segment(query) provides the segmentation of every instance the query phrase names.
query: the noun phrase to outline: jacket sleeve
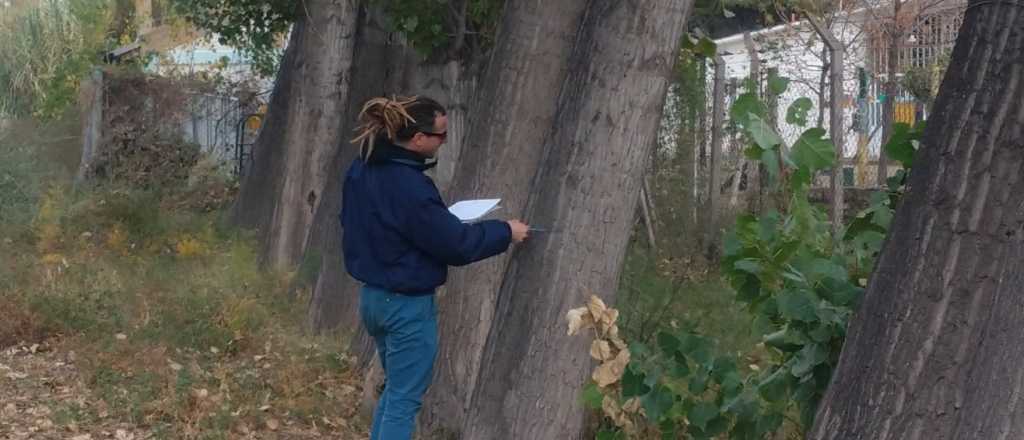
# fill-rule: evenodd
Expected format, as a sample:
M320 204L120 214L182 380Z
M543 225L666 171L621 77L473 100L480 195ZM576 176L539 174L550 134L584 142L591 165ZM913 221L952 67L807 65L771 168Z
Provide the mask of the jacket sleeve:
M451 266L460 266L472 263L504 252L511 243L511 229L505 221L491 220L470 224L463 223L454 215L449 212L436 190L431 183L430 191L413 199L407 209L403 226L402 235L421 251Z

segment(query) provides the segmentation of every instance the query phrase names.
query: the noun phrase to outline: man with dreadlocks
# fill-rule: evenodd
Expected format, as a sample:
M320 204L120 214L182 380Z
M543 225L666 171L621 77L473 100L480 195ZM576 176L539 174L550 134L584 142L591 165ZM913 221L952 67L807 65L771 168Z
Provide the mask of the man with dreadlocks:
M385 374L385 386L373 419L370 440L403 440L412 438L415 418L430 382L437 348L437 328L434 290L446 281L448 266L461 266L502 253L514 242L522 242L527 236L529 226L517 220L492 220L466 225L448 211L433 181L423 173L436 163L427 160L434 158L447 136L447 116L444 108L434 100L422 97L407 98L373 98L365 104L359 116L359 135L352 141L360 146L360 158L354 161L345 178L341 218L345 264L350 274L364 284L360 294L360 312L364 326L374 339Z

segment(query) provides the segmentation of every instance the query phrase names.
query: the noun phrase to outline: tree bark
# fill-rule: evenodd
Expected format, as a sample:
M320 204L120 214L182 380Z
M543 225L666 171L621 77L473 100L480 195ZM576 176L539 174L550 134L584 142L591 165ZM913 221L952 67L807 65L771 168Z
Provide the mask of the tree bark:
M1019 263L1024 257L1024 184L1020 171L1024 164L1024 86L1024 12L1017 4L971 0L945 79L910 176L907 196L897 212L862 304L852 320L837 370L818 411L810 439L1024 439L1024 407L1019 401L1024 382L1023 356L1024 268Z
M316 209L321 201L339 139L349 136L343 130L348 99L357 15L356 0L306 0L299 13L276 80L267 121L255 143L252 169L246 176L232 213L233 221L240 226L256 229L260 239L263 261L273 267L286 268L295 265L303 255Z
M320 258L321 262L307 317L310 328L315 332L338 328L351 331L358 325L358 298L355 284L346 273L341 253L341 232L338 216L341 206L341 189L344 175L349 165L358 155L358 148L349 142L357 124L356 117L366 99L378 96L383 96L396 90L401 74L401 48L391 41L390 35L379 22L379 17L364 7L360 7L352 71L351 89L344 113L335 116L342 122L342 129L334 143L335 149L322 200L317 209L310 234L310 239L306 258Z
M650 250L653 255L657 255L657 245L650 208L649 206L648 195L643 187L641 187L640 202L643 220L645 224Z
M656 135L670 73L692 1L654 0L623 2L616 0L591 0L570 61L572 69L559 95L557 121L546 136L540 170L532 184L519 189L529 194L526 217L535 224L552 228L552 233L535 235L529 243L515 249L502 280L498 302L463 432L467 439L565 439L580 438L585 413L578 397L592 367L587 342L565 335L565 311L584 302L592 292L612 302L625 253L644 168Z
M712 113L711 139L709 169L709 190L707 208L707 222L705 234L705 247L706 255L709 261L716 261L718 250L718 210L720 210L721 163L722 145L723 121L725 109L724 95L725 67L724 59L720 56L716 56L714 60L714 75Z
M502 199L502 216L509 218L522 216L529 194L528 187L537 174L542 148L555 119L559 90L568 72L568 62L586 0L568 0L552 4L520 0L508 0L505 5L495 47L470 109L471 118L460 158L461 164L455 171L448 198L449 202L467 198L498 197ZM456 434L460 431L480 367L480 360L494 314L498 291L508 260L508 253L474 264L470 269L452 269L445 287L438 297L439 320L441 339L433 383L420 416L420 432L439 435Z
M76 186L83 184L94 176L96 160L100 157L103 134L103 110L105 99L104 72L98 68L91 72L90 77L83 82L80 88L79 102L82 124L82 151L79 168L76 174L75 181Z

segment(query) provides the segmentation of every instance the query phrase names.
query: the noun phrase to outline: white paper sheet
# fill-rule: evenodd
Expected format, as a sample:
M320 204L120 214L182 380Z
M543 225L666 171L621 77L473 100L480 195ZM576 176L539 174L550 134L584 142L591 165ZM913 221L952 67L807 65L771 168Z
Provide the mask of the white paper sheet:
M479 220L488 214L499 208L500 199L478 199L476 200L466 200L458 202L448 208L450 212L464 222L474 222Z

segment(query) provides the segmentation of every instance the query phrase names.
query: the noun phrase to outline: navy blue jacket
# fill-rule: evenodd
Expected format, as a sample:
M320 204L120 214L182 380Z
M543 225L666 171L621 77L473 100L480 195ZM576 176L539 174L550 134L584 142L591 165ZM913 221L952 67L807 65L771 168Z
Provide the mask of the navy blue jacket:
M505 221L492 220L466 225L449 212L432 180L423 173L434 164L427 164L422 156L386 141L378 141L369 160L356 159L348 170L343 186L343 200L340 218L343 231L343 250L346 269L356 279L371 286L412 295L433 293L435 288L445 283L449 266L461 266L493 256L506 250L511 242L511 229Z

